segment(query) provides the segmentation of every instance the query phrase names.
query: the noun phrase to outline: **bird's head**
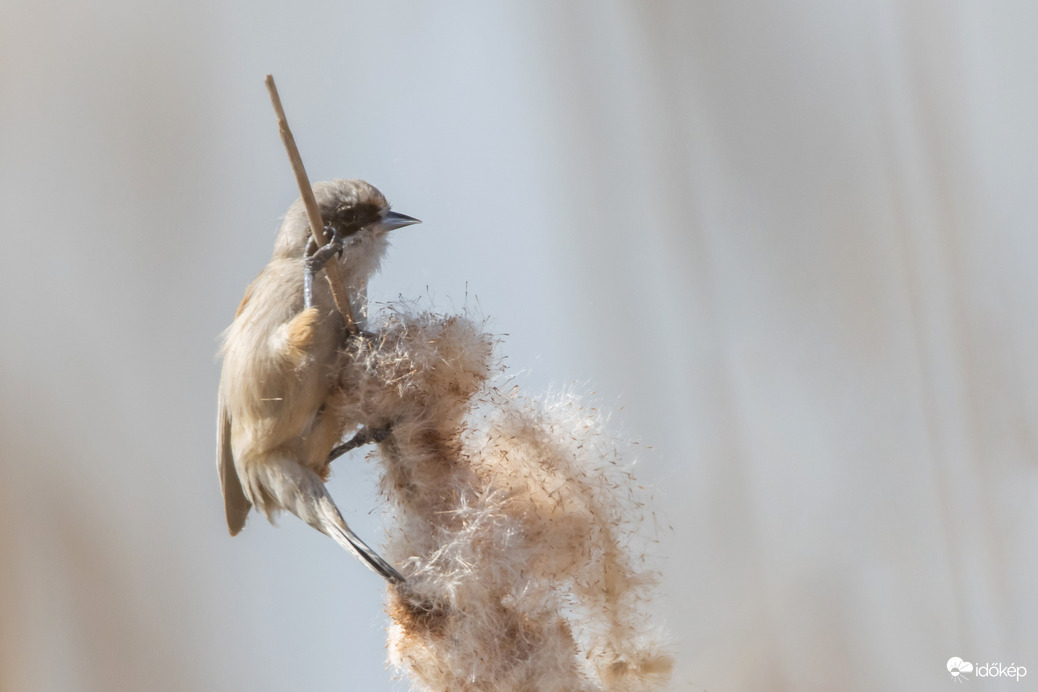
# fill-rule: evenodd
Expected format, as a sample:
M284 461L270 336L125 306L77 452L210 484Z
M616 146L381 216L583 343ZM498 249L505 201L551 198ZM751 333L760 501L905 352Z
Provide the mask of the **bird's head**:
M365 247L380 257L385 245L385 235L391 230L420 222L418 219L393 211L382 193L372 185L362 180L334 180L312 184L312 189L325 226L333 229L344 241L347 251L352 247L363 253ZM302 200L298 199L289 208L275 244L274 256L291 257L301 257L310 235L309 221Z

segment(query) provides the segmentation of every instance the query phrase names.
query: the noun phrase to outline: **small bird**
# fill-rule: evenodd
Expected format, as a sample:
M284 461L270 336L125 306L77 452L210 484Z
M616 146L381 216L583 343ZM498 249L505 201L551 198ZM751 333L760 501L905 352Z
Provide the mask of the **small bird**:
M333 390L339 349L348 335L345 322L336 309L327 282L313 280L328 261L336 261L359 326L363 326L368 279L376 272L388 245L387 232L420 221L393 211L380 191L362 180L335 180L313 184L315 198L332 241L319 248L311 237L308 218L301 199L291 205L277 236L271 260L247 289L231 325L225 330L221 347L223 362L218 395L218 467L230 535L239 533L253 504L271 520L278 510L286 509L327 535L391 583L403 583L403 577L350 530L324 486L331 452L344 433L343 423L328 413L325 406Z

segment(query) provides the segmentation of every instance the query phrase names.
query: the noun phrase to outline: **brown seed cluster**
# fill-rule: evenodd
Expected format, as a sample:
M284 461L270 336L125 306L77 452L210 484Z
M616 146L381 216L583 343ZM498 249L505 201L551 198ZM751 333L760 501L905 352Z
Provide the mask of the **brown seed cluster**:
M389 592L389 656L418 689L464 691L651 690L666 684L672 666L661 635L650 625L644 607L655 581L631 550L641 507L633 477L597 412L582 407L573 395L559 395L549 401L525 398L515 389L504 393L490 384L502 371L493 353L494 339L472 320L396 308L376 335L355 339L343 357L340 373L347 396L338 405L341 416L362 425L391 427L392 433L376 451L392 524L385 554L407 576L407 584Z

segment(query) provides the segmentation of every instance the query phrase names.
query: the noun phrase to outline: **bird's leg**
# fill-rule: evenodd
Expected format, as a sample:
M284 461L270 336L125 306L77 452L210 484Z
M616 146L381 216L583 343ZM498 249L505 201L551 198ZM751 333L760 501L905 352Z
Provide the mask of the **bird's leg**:
M352 450L358 447L371 443L381 443L389 436L392 431L390 423L378 428L372 428L366 425L359 431L347 442L333 449L329 455L327 462L329 464L334 460Z
M332 240L318 249L316 243L311 236L304 253L304 308L310 308L313 303L313 283L316 273L322 269L336 252L341 256L343 249L343 241L337 230L333 226L325 227L332 234Z

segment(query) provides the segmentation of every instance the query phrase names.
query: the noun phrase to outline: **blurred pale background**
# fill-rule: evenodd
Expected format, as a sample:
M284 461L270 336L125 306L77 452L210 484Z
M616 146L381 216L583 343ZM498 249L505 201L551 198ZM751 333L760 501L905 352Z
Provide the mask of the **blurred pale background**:
M949 656L1030 666L1021 683L969 681L973 689L1033 689L1038 678L1038 466L1038 273L1037 3L1029 2L768 1L333 3L7 0L0 12L0 201L4 218L0 305L0 690L404 690L385 670L381 584L333 543L289 516L274 530L258 518L234 541L226 535L214 464L216 338L269 253L279 217L296 194L261 79L273 71L312 178L365 177L424 225L401 231L372 297L431 296L440 307L476 305L506 337L501 350L530 393L575 382L616 415L617 431L640 441L639 477L655 489L661 535L652 557L665 576L657 613L674 635L676 690L947 690ZM338 461L332 491L358 532L376 541L381 530L373 467L358 457Z

